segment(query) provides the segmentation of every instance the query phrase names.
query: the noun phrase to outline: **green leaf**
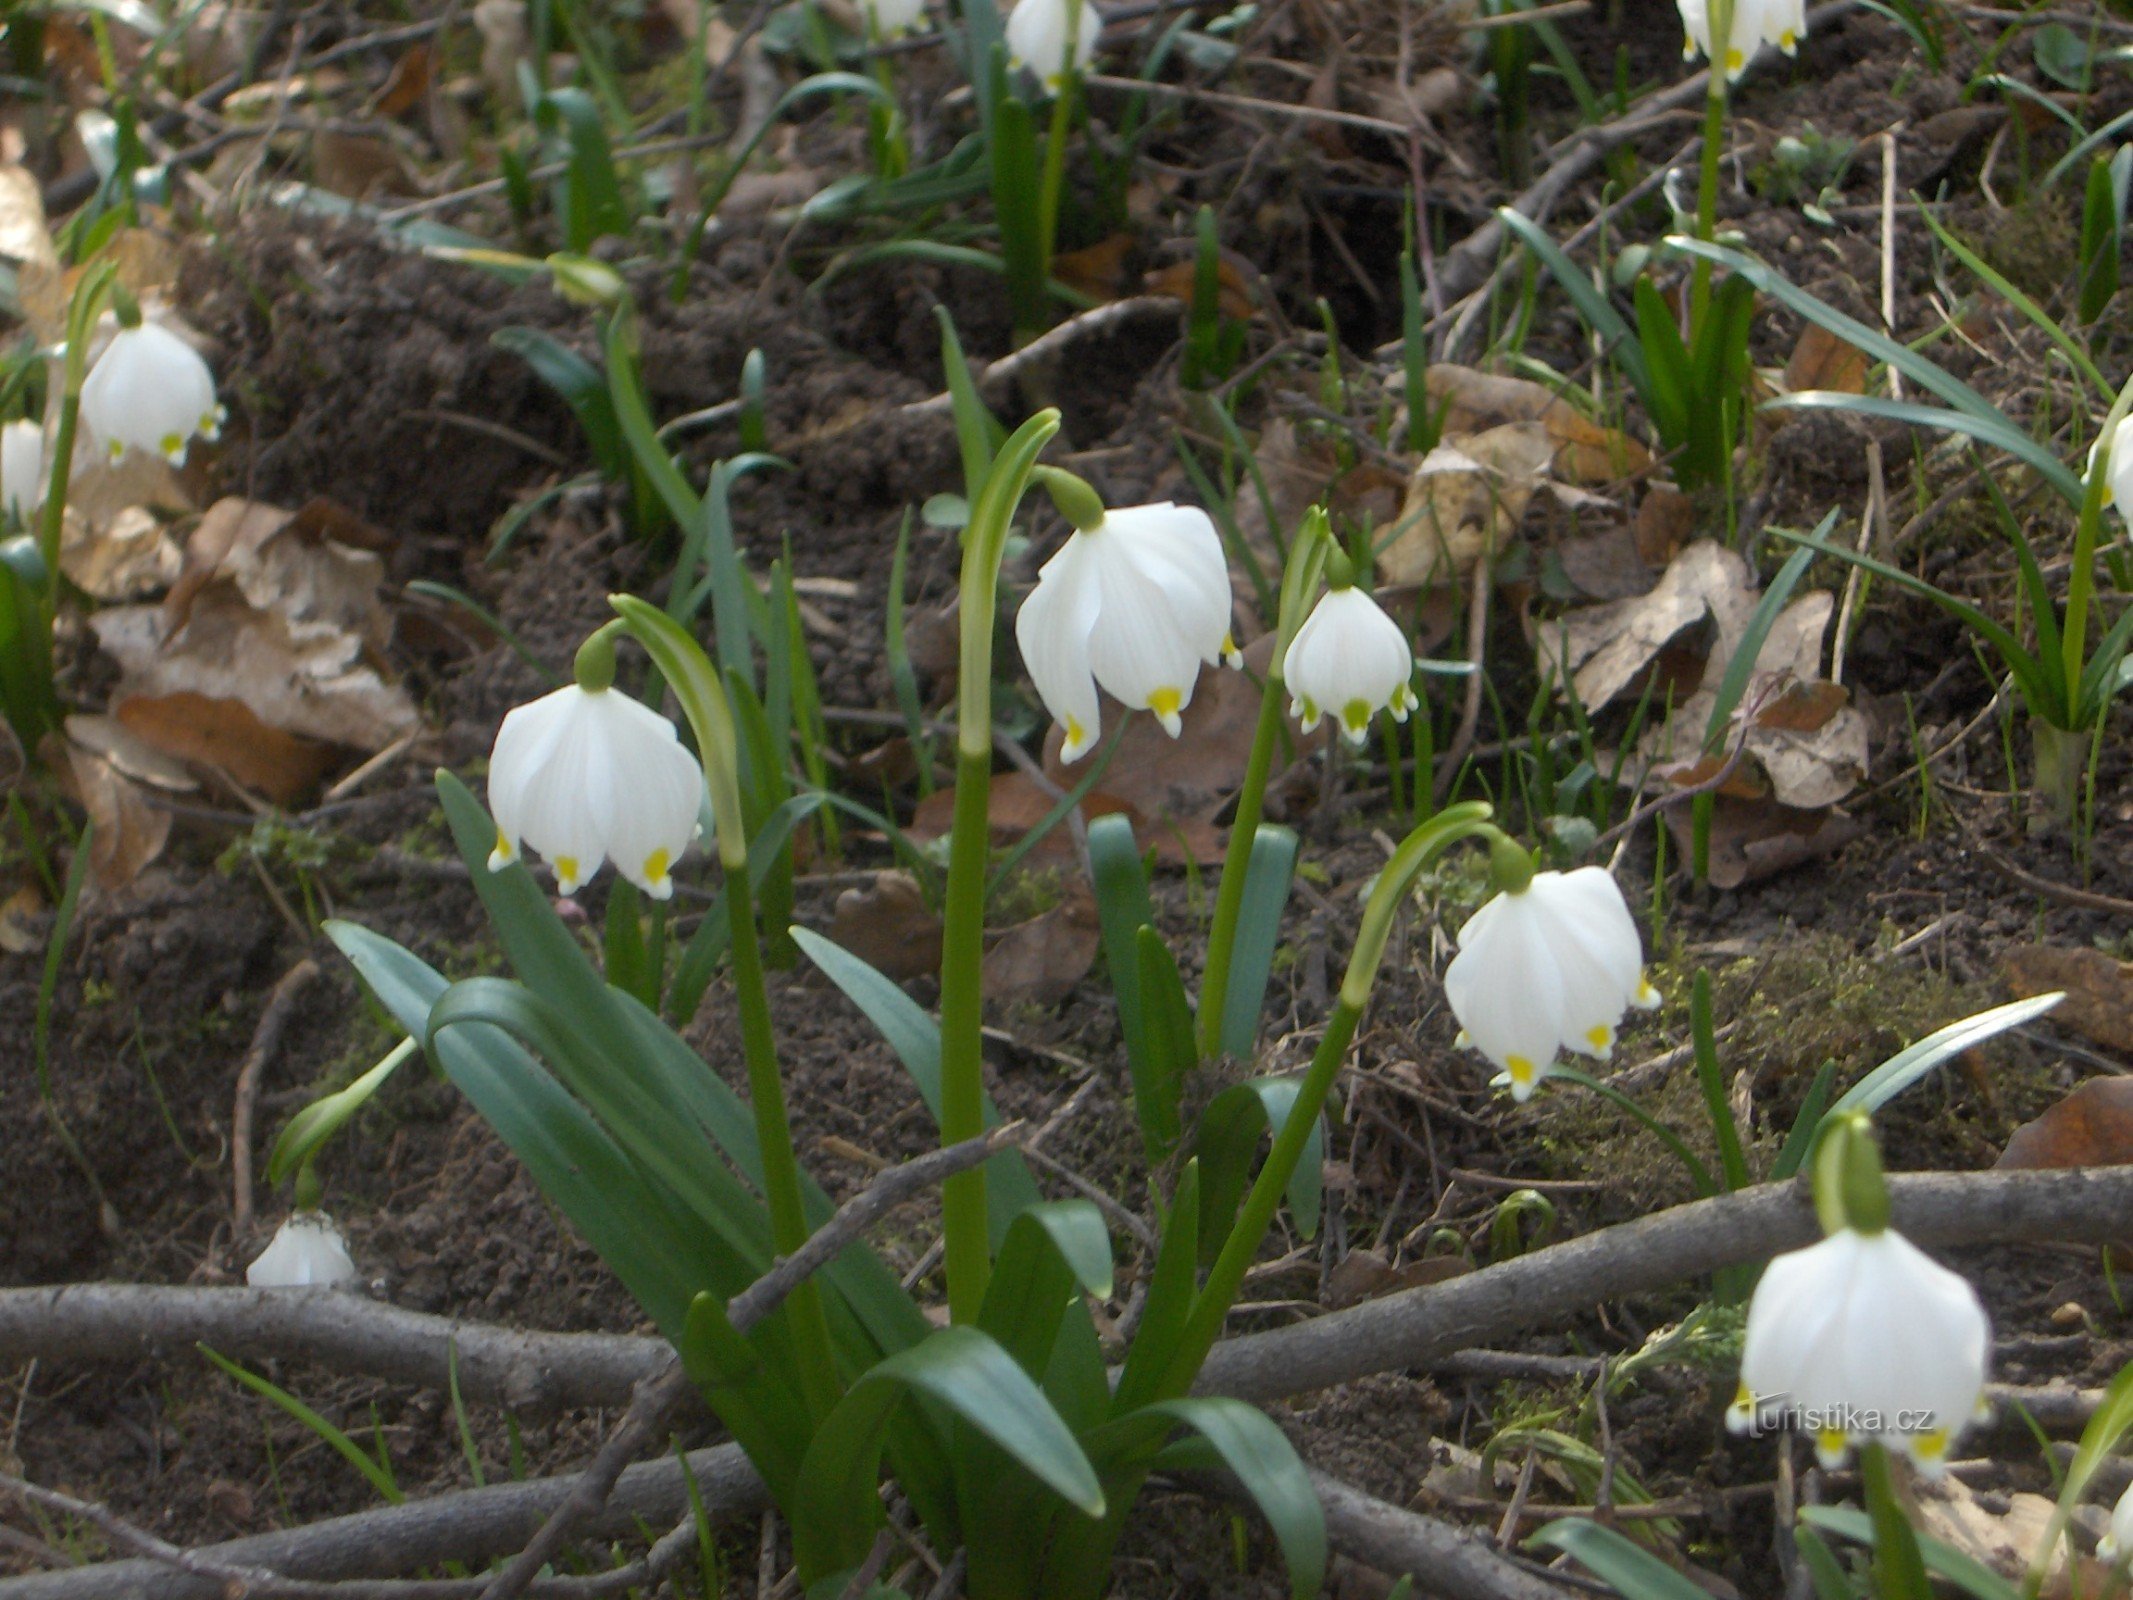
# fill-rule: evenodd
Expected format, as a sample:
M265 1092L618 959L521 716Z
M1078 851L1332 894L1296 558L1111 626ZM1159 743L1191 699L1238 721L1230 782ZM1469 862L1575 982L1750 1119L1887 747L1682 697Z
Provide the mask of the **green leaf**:
M973 1326L941 1328L919 1344L889 1357L859 1377L821 1426L802 1464L789 1510L803 1583L812 1583L863 1560L884 1517L877 1486L885 1430L896 1407L910 1397L932 1402L972 1428L1088 1518L1104 1515L1105 1495L1085 1454L1036 1383L995 1340Z
M319 1438L355 1467L384 1499L395 1506L404 1503L405 1496L385 1466L356 1443L348 1434L291 1394L202 1343L195 1347L223 1372L268 1401Z
M1830 410L1963 435L2008 453L2035 470L2072 504L2079 505L2082 481L2051 452L2038 444L2032 437L1999 414L1979 416L1960 411L1877 396L1815 390L1808 390L1765 401L1762 410Z
M725 901L725 890L721 888L685 949L668 987L666 1010L670 1021L684 1025L695 1013L730 940L731 924ZM760 887L773 866L779 863L794 829L823 805L827 797L819 792L795 795L783 803L750 835L747 872L752 890Z
M1261 1139L1280 1136L1303 1080L1293 1077L1267 1077L1232 1086L1215 1097L1203 1114L1197 1131L1197 1154L1202 1167L1200 1249L1201 1263L1211 1263L1230 1234L1258 1156ZM1285 1192L1299 1233L1307 1239L1316 1235L1322 1199L1324 1134L1322 1124L1314 1124Z
M1648 1551L1612 1529L1582 1518L1561 1518L1546 1525L1529 1539L1527 1544L1564 1551L1629 1600L1710 1600L1704 1589Z
M1708 970L1699 968L1693 979L1691 1001L1692 1034L1696 1071L1719 1149L1725 1191L1730 1193L1746 1187L1750 1180L1736 1122L1721 1072L1713 1023L1711 985Z
M2068 1467L2046 1535L2037 1545L2026 1589L2031 1596L2040 1592L2046 1566L2060 1546L2074 1508L2082 1502L2097 1471L2116 1452L2133 1427L2133 1364L2121 1368L2106 1388L2103 1401L2085 1427Z
M692 1302L678 1350L689 1376L780 1500L790 1495L812 1432L812 1419L801 1391L780 1372L766 1365L758 1349L731 1325L725 1301L706 1291Z
M902 989L863 960L812 929L794 927L791 934L801 950L876 1026L899 1058L937 1126L940 1113L940 1042L938 1025ZM985 1164L990 1242L996 1252L1004 1247L1009 1228L1018 1215L1039 1203L1040 1192L1021 1153L1008 1148L992 1155ZM984 1103L986 1126L997 1126L1002 1118L988 1094Z
M1622 368L1648 409L1653 412L1653 379L1640 344L1629 325L1585 273L1570 260L1541 225L1509 206L1498 209L1497 218L1528 247L1557 280L1589 326L1601 337L1611 357Z
M1223 1397L1189 1397L1160 1402L1142 1409L1137 1415L1159 1414L1194 1430L1205 1451L1173 1447L1158 1458L1157 1465L1217 1465L1234 1476L1266 1519L1281 1548L1291 1583L1292 1600L1307 1600L1319 1592L1325 1576L1327 1541L1322 1506L1304 1463L1278 1427L1257 1408L1241 1400Z
M1825 1540L1812 1528L1803 1522L1795 1524L1793 1531L1795 1544L1814 1591L1816 1600L1856 1600L1851 1579Z
M546 333L530 327L510 326L491 334L490 344L522 359L566 402L581 426L602 475L618 482L629 472L629 451L623 437L605 375L594 365Z
M699 1229L671 1206L620 1148L524 1049L500 1029L476 1025L455 1028L437 1040L433 1052L441 1068L525 1165L544 1195L565 1213L667 1337L679 1337L693 1296L711 1277ZM450 987L445 979L400 946L352 923L329 921L324 930L347 957L369 990L400 1025L419 1037L434 1003Z
M2101 375L2085 348L2029 296L1954 235L1930 208L1919 211L1942 246L2050 338L2074 367L2086 377L2106 404L2115 399L2116 391ZM2082 260L2088 260L2088 242L2084 240ZM2116 270L2115 239L2112 271Z
M350 1084L303 1107L282 1130L265 1165L268 1183L277 1185L307 1164L322 1146L378 1091L395 1070L418 1050L418 1041L410 1036L394 1047L384 1058Z
M1197 1289L1197 1268L1199 1259L1201 1162L1196 1158L1186 1161L1165 1217L1139 1325L1127 1352L1116 1393L1115 1407L1122 1413L1136 1409L1152 1397L1167 1371L1188 1321Z
M1173 956L1153 927L1144 925L1136 931L1137 984L1142 1022L1139 1054L1129 1054L1135 1109L1144 1145L1151 1165L1166 1159L1181 1133L1180 1100L1185 1082L1198 1063L1191 1009Z
M1015 1217L998 1252L976 1325L991 1336L1027 1371L1041 1374L1048 1366L1063 1315L1071 1315L1076 1294L1082 1290L1107 1299L1112 1291L1112 1263L1109 1236L1101 1211L1085 1199L1040 1202Z
M1220 1036L1221 1051L1240 1061L1252 1061L1256 1055L1257 1035L1274 956L1279 942L1282 915L1291 892L1299 842L1293 830L1263 823L1254 834L1231 954Z
M1146 1023L1141 999L1138 930L1155 922L1146 876L1129 819L1118 813L1092 820L1088 828L1088 850L1106 968L1118 1007L1120 1027L1131 1064L1147 1060Z
M1822 1118L1834 1091L1835 1063L1826 1060L1816 1071L1770 1174L1770 1182L1782 1182L1791 1178L1812 1153Z
M1729 724L1743 697L1769 633L1811 561L1813 550L1804 548L1793 552L1764 592L1746 626L1719 685L1703 735L1705 753L1713 755L1724 749ZM1837 514L1833 508L1816 530L1814 538L1825 540Z
M966 505L976 502L1004 434L997 419L981 400L951 314L945 305L936 305L935 314L941 329L942 359L953 410L963 467Z
M566 170L558 189L567 249L583 253L601 235L627 235L633 224L633 215L624 197L599 107L589 95L572 87L547 91L540 109L543 126L552 131L559 116L566 132L568 150Z
M1926 1570L1976 1600L2021 1600L2021 1590L1971 1557L1940 1540L1918 1534L1917 1545ZM1801 1509L1802 1530L1824 1530L1871 1549L1876 1543L1873 1521L1867 1513L1852 1507L1808 1506Z
M1892 1056L1843 1094L1830 1109L1822 1121L1856 1111L1872 1114L1943 1062L2004 1031L2021 1026L2054 1009L2065 997L2064 992L2053 992L1992 1008L1953 1023Z

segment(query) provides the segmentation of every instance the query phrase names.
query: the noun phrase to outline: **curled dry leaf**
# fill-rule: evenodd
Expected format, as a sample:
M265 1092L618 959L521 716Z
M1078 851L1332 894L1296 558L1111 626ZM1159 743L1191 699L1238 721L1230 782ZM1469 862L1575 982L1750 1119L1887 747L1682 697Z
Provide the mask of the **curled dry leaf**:
M1863 395L1868 368L1867 356L1854 345L1815 323L1806 324L1783 372L1782 385L1788 394L1814 390Z
M1590 713L1626 694L1657 664L1676 675L1670 684L1674 713L1647 730L1639 746L1658 786L1677 787L1711 775L1703 740L1721 685L1761 599L1746 559L1710 540L1685 547L1649 594L1572 612L1534 627L1536 649ZM1834 596L1820 591L1794 600L1771 624L1737 713L1750 719L1726 741L1744 737L1748 754L1768 780L1769 795L1781 807L1811 811L1836 804L1864 778L1870 754L1870 727L1842 690L1822 680L1822 643L1834 610ZM1681 645L1695 646L1692 630L1709 640L1692 682L1681 676Z
M26 169L12 162L0 163L0 253L19 270L27 268L54 274L57 270L57 253L51 238L38 181Z
M1709 841L1709 883L1721 890L1738 888L1832 853L1860 835L1862 825L1839 809L1801 810L1782 805L1767 796L1743 799L1722 793L1715 798ZM1687 860L1692 847L1692 808L1686 801L1662 812L1680 860Z
M420 718L405 689L387 681L379 667L392 629L379 593L384 567L377 557L321 530L322 518L229 498L211 507L188 543L186 571L163 606L114 606L90 619L100 644L124 669L116 700L187 695L242 703L263 724L287 734L374 754L414 729ZM197 747L173 752L197 756Z
M64 525L61 566L68 579L90 597L105 602L141 600L164 591L180 576L184 555L163 521L143 504L126 504L107 519L92 521L93 511L79 514L71 492ZM170 470L166 462L132 451L126 460L152 461L167 478ZM93 478L115 478L126 469L121 466L87 475Z
M42 746L47 763L70 798L83 809L93 827L90 874L99 889L116 890L129 884L162 854L173 822L170 812L154 804L147 788L123 774L111 760L91 749L55 735Z
M1050 1009L1062 1004L1093 965L1101 946L1101 932L1094 898L1085 879L1077 875L1067 878L1064 899L1035 916L1001 931L983 955L983 990L991 1000L1029 1003Z
M2133 1078L2095 1078L2082 1083L2038 1117L2016 1129L1995 1166L2000 1169L2073 1169L2133 1163Z
M1997 1496L1989 1503L1959 1478L1949 1474L1942 1478L1913 1480L1919 1532L1946 1545L2011 1583L2023 1579L2053 1530L2054 1500L2029 1491ZM2082 1561L2084 1584L2078 1589L2070 1588L2066 1541L2061 1540L2048 1565L2042 1595L2062 1600L2074 1593L2099 1595L2111 1592L2110 1577L2102 1564Z
M2067 997L2053 1013L2053 1022L2069 1026L2104 1048L2133 1055L2133 963L2122 962L2097 949L2031 943L2015 946L2004 955L2001 966L2011 991L2020 999L2061 990Z
M1488 373L1451 363L1437 363L1428 368L1424 378L1433 408L1438 410L1441 436L1447 439L1486 431L1514 421L1540 423L1553 449L1547 471L1569 483L1586 485L1612 483L1647 472L1652 464L1650 454L1641 444L1619 431L1594 422L1552 389L1531 380Z
M1377 557L1381 577L1388 583L1446 583L1465 576L1477 560L1498 555L1515 534L1554 457L1556 448L1543 423L1514 421L1473 435L1446 435L1414 471L1393 535Z
M138 696L119 701L113 708L117 721L146 744L222 774L242 788L281 806L291 806L312 792L336 762L334 747L268 726L242 702L181 692L161 697Z
M838 895L826 936L892 979L901 981L938 971L941 959L942 923L926 904L918 881L906 871L894 870L878 872L870 884L845 890Z

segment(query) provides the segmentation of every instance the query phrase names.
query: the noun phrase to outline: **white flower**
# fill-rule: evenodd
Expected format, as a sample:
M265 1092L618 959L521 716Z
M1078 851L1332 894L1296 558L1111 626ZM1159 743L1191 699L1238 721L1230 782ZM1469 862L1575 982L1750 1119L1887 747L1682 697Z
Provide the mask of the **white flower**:
M1508 1075L1514 1099L1524 1101L1564 1049L1600 1059L1608 1058L1625 1008L1656 1006L1660 997L1644 976L1640 936L1618 886L1606 870L1588 866L1568 873L1538 872L1524 891L1500 893L1475 913L1458 933L1459 951L1443 977L1446 997L1463 1030L1462 1041L1477 1048Z
M1814 1432L1818 1456L1827 1467L1840 1463L1854 1441L1873 1440L1904 1451L1930 1476L1943 1470L1952 1437L1979 1412L1990 1342L1987 1316L1972 1286L1890 1229L1864 1234L1847 1226L1811 1247L1781 1255L1768 1265L1750 1302L1742 1359L1740 1391L1728 1413L1729 1426L1744 1432L1778 1414Z
M43 499L45 466L42 428L34 421L17 421L0 428L0 517L19 516L26 521Z
M2108 1532L2097 1542L2095 1553L2097 1559L2106 1563L2115 1564L2133 1557L2133 1486L2129 1486L2117 1502L2111 1514Z
M1322 596L1291 642L1283 662L1283 676L1292 694L1292 714L1300 718L1303 731L1310 732L1324 714L1334 715L1351 744L1362 746L1373 714L1386 708L1402 723L1418 702L1411 685L1415 661L1405 632L1359 587L1332 589Z
M256 1288L333 1287L360 1277L334 1222L322 1212L294 1212L285 1220L263 1252L247 1267L247 1284Z
M1076 531L1044 567L1017 616L1016 633L1025 664L1044 704L1064 730L1063 761L1076 761L1094 745L1100 732L1098 685L1130 709L1149 709L1173 738L1181 732L1181 713L1191 700L1200 665L1241 661L1230 634L1231 596L1229 573L1219 536L1204 510L1165 503L1110 510L1093 530Z
M2102 503L2105 507L2116 506L2122 515L2133 517L2133 414L2120 421L2111 433ZM2088 458L2088 471L2094 470L2098 453L2104 445L2100 439L2091 448Z
M1091 62L1103 24L1102 16L1089 0L1079 0L1078 22L1068 11L1078 0L1018 0L1006 23L1005 36L1012 59L1027 66L1049 85L1058 85L1068 68L1067 46L1070 27L1074 29L1073 69L1083 72Z
M658 900L672 894L671 870L696 836L705 780L697 758L681 744L672 723L623 692L572 684L510 711L503 720L489 761L488 798L499 836L488 865L494 871L516 859L521 840L549 860L562 895L571 895L611 857L621 875Z
M81 386L80 414L92 437L117 461L129 446L162 455L174 465L183 465L193 436L212 442L218 437L225 411L217 402L213 376L204 359L180 337L155 323L119 329Z
M1804 0L1734 0L1729 38L1725 54L1725 68L1729 81L1739 79L1762 44L1773 44L1786 54L1793 55L1806 29ZM1713 58L1710 12L1711 0L1677 0L1685 35L1683 58L1691 59L1700 53L1708 59Z
M862 0L862 9L868 14L878 35L887 38L903 33L915 27L925 15L925 0Z

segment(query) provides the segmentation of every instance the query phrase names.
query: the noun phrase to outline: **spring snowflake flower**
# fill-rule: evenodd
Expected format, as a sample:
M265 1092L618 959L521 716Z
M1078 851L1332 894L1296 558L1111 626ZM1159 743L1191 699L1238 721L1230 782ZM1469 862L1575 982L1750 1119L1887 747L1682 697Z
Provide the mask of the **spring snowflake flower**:
M2118 422L2110 437L2102 504L2107 507L2116 507L2123 516L2133 517L2133 414ZM2098 452L2103 448L2103 440L2091 446L2087 467L2093 472Z
M611 858L622 876L658 900L672 895L671 869L696 837L705 777L695 756L681 744L672 723L620 690L572 684L510 711L502 722L490 759L487 796L499 830L491 871L516 860L522 840L548 860L562 895L572 895Z
M1292 715L1299 717L1304 732L1312 731L1324 714L1334 716L1351 745L1362 746L1373 714L1387 708L1402 723L1418 702L1412 686L1414 659L1405 631L1359 588L1345 585L1323 595L1294 637L1284 658L1283 676L1292 694Z
M1740 78L1761 45L1768 44L1791 56L1806 31L1805 0L1734 0L1729 38L1725 50L1725 69L1729 82ZM1677 0L1684 31L1684 60L1700 55L1713 60L1710 10L1711 0Z
M2108 1531L2099 1539L2095 1549L2096 1559L2109 1564L2117 1564L2133 1559L2133 1486L2129 1486L2117 1502L2111 1514Z
M27 521L43 499L45 467L42 428L34 421L17 421L0 428L0 518L17 516Z
M292 1213L282 1224L264 1251L247 1267L247 1284L257 1288L334 1287L360 1277L336 1225L322 1212L300 1211Z
M1130 709L1148 709L1174 738L1182 731L1181 713L1190 703L1201 664L1242 662L1229 630L1232 602L1229 572L1219 537L1204 510L1165 503L1109 510L1093 528L1077 530L1040 571L1036 587L1023 603L1016 619L1017 642L1040 698L1064 731L1063 761L1077 761L1093 747L1100 733L1099 686Z
M212 372L198 353L180 337L154 322L119 329L82 384L80 415L89 432L114 462L130 447L162 455L174 465L183 466L192 437L216 441L226 412L218 403Z
M1614 877L1599 867L1584 867L1568 873L1540 871L1523 890L1502 892L1479 909L1458 932L1459 951L1444 975L1445 995L1463 1031L1462 1037L1508 1075L1514 1099L1526 1100L1563 1050L1606 1060L1625 1008L1656 1006L1660 997L1643 973L1642 941Z
M1058 86L1068 68L1068 36L1073 31L1072 69L1084 72L1092 61L1103 23L1102 16L1089 0L1018 0L1005 25L1005 35L1012 60L1028 66L1048 85ZM1078 21L1068 8L1079 3Z
M1990 1335L1986 1314L1972 1286L1890 1229L1867 1232L1845 1226L1813 1246L1779 1256L1768 1266L1750 1302L1743 1350L1740 1389L1728 1414L1729 1427L1744 1433L1779 1415L1812 1432L1824 1466L1841 1463L1854 1442L1877 1442L1904 1451L1929 1476L1943 1471L1952 1439L1978 1412L1985 1380Z
M890 38L906 32L917 26L925 14L925 0L861 0L862 9L872 22L875 32L882 38Z

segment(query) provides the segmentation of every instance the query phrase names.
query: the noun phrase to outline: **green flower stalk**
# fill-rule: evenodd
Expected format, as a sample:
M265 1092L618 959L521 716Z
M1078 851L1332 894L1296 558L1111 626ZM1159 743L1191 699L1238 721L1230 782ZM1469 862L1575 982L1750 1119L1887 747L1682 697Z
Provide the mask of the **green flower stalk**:
M609 597L620 619L594 635L580 655L581 669L613 671L610 628L624 627L640 642L675 692L696 736L712 813L731 927L730 960L774 1247L780 1256L794 1255L809 1237L798 1163L791 1135L770 1013L755 907L749 881L747 836L738 781L738 746L730 706L716 670L688 632L657 608L631 595ZM788 1302L809 1409L819 1421L840 1398L841 1386L820 1291L811 1280L795 1290Z
M1029 419L1003 445L977 494L965 533L960 585L960 639L956 784L945 900L941 981L941 1137L944 1148L984 1132L981 1032L984 907L990 850L989 796L993 748L991 705L994 636L1000 569L1012 520L1036 469L1036 458L1061 425L1060 413L1047 408ZM984 1174L976 1169L949 1177L942 1186L944 1257L951 1316L955 1323L974 1322L982 1305L991 1264Z

